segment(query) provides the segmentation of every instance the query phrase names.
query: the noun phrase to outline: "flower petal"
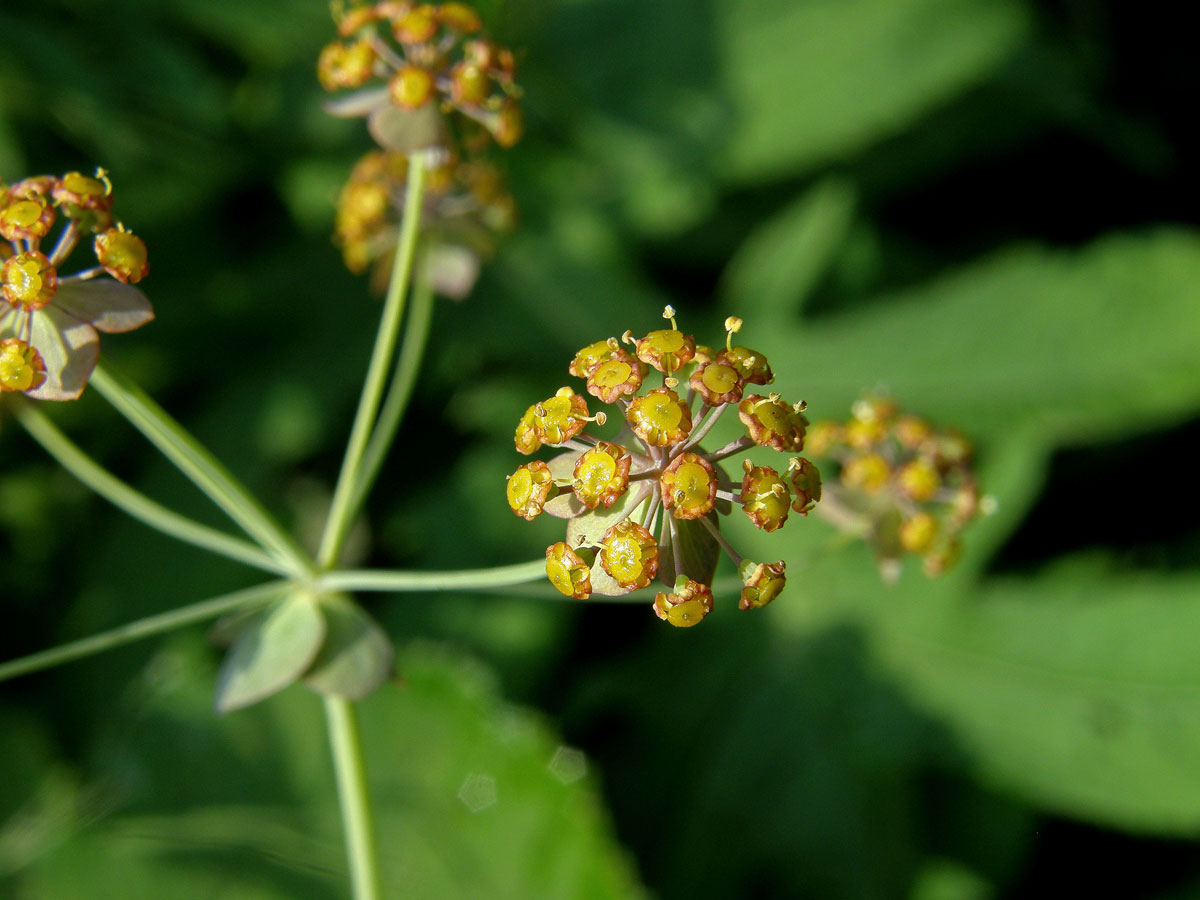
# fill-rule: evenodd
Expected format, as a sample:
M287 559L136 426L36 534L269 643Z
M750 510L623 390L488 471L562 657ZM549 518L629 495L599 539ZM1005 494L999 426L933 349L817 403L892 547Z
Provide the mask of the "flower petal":
M108 333L120 333L135 329L154 319L154 311L148 299L139 288L108 278L97 278L85 280L68 278L61 281L52 304L77 319L91 323L96 329Z
M337 117L348 118L353 118L366 116L375 110L390 103L388 99L386 86L358 91L324 102L323 107L326 112Z
M53 303L33 314L31 344L40 353L46 368L46 379L37 389L27 392L28 396L41 400L64 401L79 398L98 360L99 350L99 337L92 325L76 319L59 309Z

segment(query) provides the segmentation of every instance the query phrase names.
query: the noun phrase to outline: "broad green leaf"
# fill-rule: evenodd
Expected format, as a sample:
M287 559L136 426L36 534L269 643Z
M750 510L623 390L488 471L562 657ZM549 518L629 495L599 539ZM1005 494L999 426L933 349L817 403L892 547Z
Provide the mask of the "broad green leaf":
M348 882L337 799L321 703L309 690L284 691L240 716L215 718L205 702L205 685L212 675L208 654L197 637L179 636L112 710L113 744L97 755L86 774L87 780L118 787L119 807L90 808L18 875L14 895L42 900L76 900L83 883L89 896L144 900L232 897L266 900L285 897L324 900L347 896ZM439 647L421 643L398 654L400 681L375 692L358 708L386 896L431 900L450 897L526 898L551 897L566 900L643 898L630 864L612 835L584 754L562 742L535 714L502 701L488 671ZM197 740L205 745L200 765L187 767L188 779L180 779L180 753L188 761Z
M931 283L879 301L866 312L853 312L789 326L782 323L748 323L747 338L769 355L776 374L775 388L787 397L808 399L811 418L846 418L851 401L865 388L884 386L904 405L975 435L1005 435L1031 422L1049 439L1087 440L1174 420L1200 406L1200 380L1196 376L1196 360L1200 358L1200 237L1194 231L1164 229L1144 234L1111 236L1080 250L1058 251L1028 247L1005 251Z
M340 595L321 597L320 611L325 623L325 639L314 662L304 676L306 684L321 693L361 699L373 691L392 674L394 651L390 640L377 623L350 598Z
M326 625L314 597L306 591L294 591L273 603L246 623L234 641L223 664L217 680L215 705L218 712L224 713L250 705L276 693L295 681L312 665L320 650L326 633Z
M897 596L878 598L870 614L871 641L911 700L949 725L977 771L994 785L1017 792L1045 809L1119 827L1182 835L1193 834L1200 825L1200 640L1200 580L1193 575L1166 578L1108 573L1103 565L1067 564L1037 580L1002 579L965 598L944 590L922 590L914 578Z
M829 265L845 239L853 219L857 198L854 186L845 180L831 177L818 183L770 219L757 226L731 259L723 275L721 291L724 307L752 324L758 318L798 309Z
M54 849L22 878L22 896L44 900L68 900L80 897L120 897L126 900L204 900L225 896L246 900L292 900L297 897L331 900L344 896L345 888L336 874L343 861L336 843L311 838L285 810L248 806L211 806L177 811L170 815L122 816L92 827Z
M844 156L901 130L928 111L979 82L1020 45L1026 35L1028 15L1020 4L1001 0L767 0L750 4L726 0L714 4L716 52L734 115L722 161L730 178L743 181L775 178Z

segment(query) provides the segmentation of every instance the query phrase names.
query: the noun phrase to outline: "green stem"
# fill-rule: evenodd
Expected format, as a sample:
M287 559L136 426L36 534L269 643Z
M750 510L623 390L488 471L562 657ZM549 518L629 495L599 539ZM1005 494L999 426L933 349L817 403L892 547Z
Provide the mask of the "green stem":
M33 404L22 397L16 397L14 405L18 420L31 436L55 459L85 485L131 516L168 535L229 558L277 574L288 574L288 570L255 545L187 518L157 503L114 476L82 451Z
M348 443L317 556L318 565L326 570L336 563L352 520L363 455L372 432L396 342L412 270L419 228L424 183L425 157L420 152L409 155L405 206L384 308Z
M94 370L90 383L185 475L289 572L299 577L307 577L312 571L303 551L258 502L210 452L134 383L100 362Z
M414 389L431 325L435 297L430 276L422 266L416 272L412 302L397 365L377 421L364 453L360 473L351 502L349 518L353 517L361 507L374 482L390 448Z
M398 592L485 589L528 583L545 577L545 559L519 564L482 569L468 570L417 572L381 570L348 570L327 572L319 577L318 584L322 589L353 591L357 590Z
M370 806L370 797L366 781L358 722L353 704L343 696L325 696L324 703L335 771L354 900L378 900L381 896L374 829Z
M104 651L151 636L217 617L237 609L266 600L277 593L287 582L275 581L213 598L143 619L85 638L0 664L0 681L42 670Z

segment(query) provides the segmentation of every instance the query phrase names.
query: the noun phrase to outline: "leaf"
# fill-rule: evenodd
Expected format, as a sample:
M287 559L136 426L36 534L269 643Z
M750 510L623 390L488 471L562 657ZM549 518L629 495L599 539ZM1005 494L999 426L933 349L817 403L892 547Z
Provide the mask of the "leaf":
M1175 420L1200 406L1200 383L1194 361L1200 357L1200 235L1184 229L1162 229L1145 234L1109 236L1081 250L1059 251L1028 247L1004 251L930 283L878 301L867 314L845 313L795 325L780 320L753 324L752 339L773 361L777 389L787 397L807 398L813 418L845 418L850 404L865 387L886 386L902 405L978 436L1003 436L1030 423L1049 440L1088 440Z
M388 104L373 111L368 115L368 129L371 135L384 149L405 153L428 148L445 146L447 140L444 122L435 105L431 104L419 110L409 111Z
M987 782L1020 793L1043 808L1115 826L1185 836L1200 828L1200 642L1194 623L1200 620L1200 579L1193 575L1165 578L1113 573L1092 562L1076 559L1034 580L1004 579L983 587L968 602L948 591L921 590L914 578L906 590L871 612L875 648L913 700L949 725Z
M778 178L851 153L899 131L937 105L968 89L1014 52L1026 37L1029 16L1021 4L999 0L815 0L801 3L773 0L750 4L725 0L714 5L717 66L725 75L725 92L733 100L735 125L728 129L728 143L719 162L732 179L743 181Z
M545 504L544 511L554 517L569 519L582 515L587 509L570 488L560 488L561 493ZM584 451L571 451L554 456L548 463L548 467L556 482L572 481L574 477L574 467Z
M218 712L225 713L256 703L276 693L297 680L313 663L325 637L326 626L313 596L308 591L296 590L269 605L260 615L250 620L234 641L218 674L215 705Z
M85 388L99 358L99 340L96 330L89 324L71 317L51 304L33 314L30 343L40 354L45 366L45 381L37 389L26 392L28 396L41 400L65 401L78 398Z
M326 634L319 653L304 677L305 684L323 694L331 694L358 700L368 695L393 674L394 651L390 640L377 623L353 601L341 595L321 597L320 608L325 624Z
M853 219L857 197L853 184L841 178L827 178L814 186L770 219L758 225L738 249L724 272L720 289L725 307L750 322L760 317L798 309L833 259L846 237Z
M75 318L92 324L97 330L108 333L119 333L133 330L154 319L154 312L148 299L139 288L107 277L98 277L86 280L68 278L60 282L53 303Z
M321 704L310 691L284 691L243 715L213 719L207 700L211 656L197 638L180 633L130 687L102 725L111 738L84 763L86 781L108 785L122 807L87 805L56 833L56 840L18 876L13 896L75 900L86 883L88 896L143 900L231 897L266 900L288 897L333 900L346 895L348 879L338 804ZM503 701L490 671L437 645L419 644L401 652L398 666L404 687L387 684L358 707L385 894L425 899L460 897L636 900L645 896L607 818L585 755L564 743L538 715Z
M675 556L673 542L668 540L659 544L659 581L673 588L677 575L683 574L695 581L711 586L722 549L715 537L699 521L675 519L677 541L681 550L678 560ZM707 519L719 529L719 520L715 511L709 513ZM671 513L664 511L664 516Z

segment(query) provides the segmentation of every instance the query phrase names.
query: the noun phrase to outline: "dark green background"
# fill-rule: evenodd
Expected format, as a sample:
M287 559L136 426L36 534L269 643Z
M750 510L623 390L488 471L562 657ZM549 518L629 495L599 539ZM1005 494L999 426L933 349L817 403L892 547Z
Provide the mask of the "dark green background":
M814 418L844 416L861 389L887 388L906 406L971 433L998 513L972 527L962 567L938 583L909 568L896 588L882 586L863 547L818 555L831 531L813 516L771 536L731 523L733 541L751 555L790 560L788 592L764 614L739 614L729 593L700 629L666 629L643 604L586 607L446 594L365 599L400 645L401 686L387 686L363 708L391 897L787 897L936 900L1047 896L1200 898L1200 585L1194 510L1200 381L1200 234L1196 233L1195 50L1168 4L952 0L538 0L485 5L492 32L518 49L529 136L503 159L522 219L466 302L440 302L415 403L356 540L359 563L412 568L471 567L536 559L562 523L518 521L504 506L502 477L519 463L510 435L520 412L564 383L573 351L612 334L653 329L667 301L701 340L717 342L725 315L743 315L746 342L768 352L786 397L807 399ZM154 325L104 340L105 355L137 378L293 525L311 535L336 471L379 307L331 246L332 198L367 139L361 125L324 116L313 67L333 24L317 0L43 0L0 11L0 178L106 165L116 186L118 215L149 244ZM217 653L196 629L0 686L0 894L17 899L344 897L344 867L318 701L301 689L219 720L209 705ZM105 506L57 469L0 409L0 659L253 583L254 575L162 538ZM220 517L94 395L54 414L87 450L151 495L215 525Z

